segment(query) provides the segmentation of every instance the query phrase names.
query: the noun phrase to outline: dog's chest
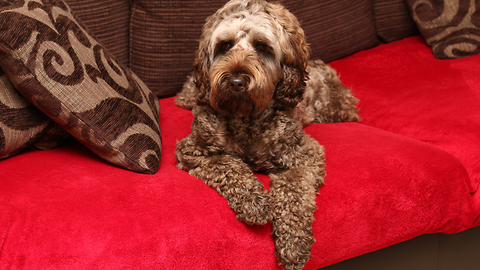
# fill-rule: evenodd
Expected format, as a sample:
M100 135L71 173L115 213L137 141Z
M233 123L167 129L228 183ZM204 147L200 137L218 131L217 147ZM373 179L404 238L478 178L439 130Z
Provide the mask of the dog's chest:
M283 122L273 121L247 121L243 119L236 119L229 122L227 128L230 139L225 150L228 154L240 157L245 162L251 166L253 170L270 170L276 166L276 160L280 159L283 154L279 149L284 148L287 140L288 124Z
M241 159L250 166L253 171L267 171L278 168L291 166L301 153L299 149L304 133L302 125L294 116L294 112L287 110L281 110L277 108L269 108L261 114L254 117L240 118L232 118L201 107L194 107L193 110L195 117L192 127L192 135L195 139L197 144L205 150L204 155L228 155L237 157Z

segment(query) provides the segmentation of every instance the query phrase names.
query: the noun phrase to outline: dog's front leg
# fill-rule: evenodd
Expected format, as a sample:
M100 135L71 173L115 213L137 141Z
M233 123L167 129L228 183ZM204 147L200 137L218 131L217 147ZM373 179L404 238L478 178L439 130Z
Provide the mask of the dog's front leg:
M295 165L288 168L271 173L270 178L271 182L269 191L274 202L274 217L272 223L272 232L275 243L276 256L286 270L301 269L310 257L311 248L315 240L312 230L312 224L314 220L313 214L317 207L315 199L319 187L323 182L325 176L325 172L323 158L323 148L317 142L312 140L312 143L316 144L312 149L306 152L303 160Z
M236 213L237 219L248 224L256 224L263 225L272 219L271 202L269 194L264 189L263 185L253 174L249 167L239 158L228 155L202 156L195 156L192 151L189 153L187 144L185 140L178 143L178 147L176 153L179 168L188 171L190 175L197 177L213 188L228 201L230 208Z
M313 214L316 209L315 197L318 189L317 176L314 176L307 166L296 166L282 172L270 175L271 183L270 191L274 200L274 218L272 222L272 230L275 243L276 256L286 270L301 269L310 257L310 253L312 245L315 241L312 230L312 224L314 219Z

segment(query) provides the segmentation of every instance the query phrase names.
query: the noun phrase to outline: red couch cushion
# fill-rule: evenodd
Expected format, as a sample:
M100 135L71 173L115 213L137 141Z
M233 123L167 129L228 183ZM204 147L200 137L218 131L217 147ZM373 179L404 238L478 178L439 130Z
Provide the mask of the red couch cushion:
M469 186L470 192L476 192L480 183L480 74L480 55L452 60L439 60L434 57L428 46L419 35L401 41L383 45L368 51L361 52L330 64L339 71L342 81L353 89L354 94L360 99L360 113L363 118L362 123L419 140L440 148L456 156L464 165L471 179Z
M47 151L34 151L13 157L0 163L0 199L2 252L0 266L36 268L41 267L106 269L123 267L177 269L272 269L277 268L269 225L251 227L238 222L224 199L201 181L176 168L174 156L175 142L187 135L192 118L190 112L174 107L172 99L162 100L162 125L164 144L160 172L151 176L137 174L108 165L78 144ZM308 126L307 131L325 146L327 155L327 172L326 185L320 189L314 231L317 241L306 269L313 269L405 240L424 233L443 232L453 233L467 228L475 216L466 185L468 177L459 161L444 151L421 142L357 123ZM268 177L259 175L264 182Z
M0 162L0 268L57 269L280 269L275 258L270 226L249 226L237 221L223 198L201 181L176 168L174 155L175 143L190 133L191 112L173 106L173 98L161 100L161 121L163 148L159 172L154 175L138 174L109 165L79 143L51 150L26 152ZM318 209L315 213L314 232L317 242L313 245L312 257L304 269L315 269L400 242L422 234L439 232L454 233L471 227L478 214L471 181L476 174L463 157L452 156L447 139L454 138L460 148L475 145L475 140L468 146L456 135L457 129L473 126L476 122L461 119L458 126L439 124L454 120L443 116L427 125L419 113L436 108L426 90L434 85L438 92L450 90L437 81L422 79L429 76L429 69L436 73L441 60L428 61L429 48L416 38L376 48L332 63L361 100L361 113L365 120L361 123L319 124L308 126L305 130L326 147L327 181L317 198ZM423 91L404 88L407 78L397 79L398 74L412 74L411 68L425 75L416 77L417 83L423 84ZM416 134L435 135L431 140L409 138ZM465 71L465 82L474 80L479 76ZM424 68L400 63L411 63L414 59L421 59L415 64ZM455 86L444 73L443 82ZM366 71L377 71L383 79ZM269 177L258 175L266 184ZM451 102L443 102L443 106L451 106ZM459 86L468 85L459 80ZM389 128L398 133L383 130ZM447 141L440 145L441 138Z

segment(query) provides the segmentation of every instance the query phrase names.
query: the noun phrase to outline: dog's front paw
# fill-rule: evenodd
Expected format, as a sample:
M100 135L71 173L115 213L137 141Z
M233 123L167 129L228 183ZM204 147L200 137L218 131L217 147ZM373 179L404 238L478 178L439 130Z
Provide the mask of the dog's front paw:
M272 210L272 206L270 197L267 193L263 191L264 192L254 192L247 194L238 194L229 200L229 205L236 214L238 220L251 225L264 225L273 218Z
M292 228L288 228L287 229L288 225L283 224L283 226L287 226L282 229L280 228L274 231L275 244L276 248L276 255L284 269L289 270L296 270L303 269L304 265L309 259L312 245L315 241L313 235L310 231L306 230L292 231L291 232Z

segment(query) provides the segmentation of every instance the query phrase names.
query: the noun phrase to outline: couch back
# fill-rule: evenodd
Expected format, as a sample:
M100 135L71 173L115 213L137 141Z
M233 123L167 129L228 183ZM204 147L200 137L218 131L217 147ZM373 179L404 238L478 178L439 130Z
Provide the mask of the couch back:
M78 17L107 49L113 53L119 60L128 66L161 98L175 95L181 88L186 77L191 71L194 55L205 19L228 1L226 0L201 1L197 0L106 0L102 1L92 0L66 0ZM300 21L311 46L312 59L321 59L326 62L341 58L356 52L376 46L381 42L389 42L417 34L417 29L403 0L326 0L322 1L312 0L280 0Z

